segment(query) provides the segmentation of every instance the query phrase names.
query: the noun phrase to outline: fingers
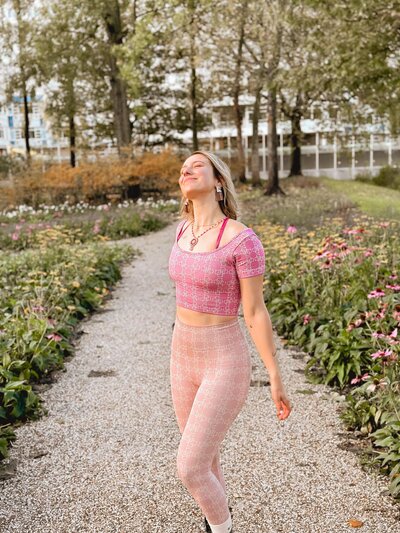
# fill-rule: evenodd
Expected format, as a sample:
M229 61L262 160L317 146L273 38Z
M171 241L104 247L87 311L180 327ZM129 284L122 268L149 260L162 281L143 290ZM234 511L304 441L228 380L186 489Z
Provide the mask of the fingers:
M291 411L290 405L289 401L285 398L285 400L282 400L278 402L278 408L277 417L281 420L282 420L286 419L289 415Z

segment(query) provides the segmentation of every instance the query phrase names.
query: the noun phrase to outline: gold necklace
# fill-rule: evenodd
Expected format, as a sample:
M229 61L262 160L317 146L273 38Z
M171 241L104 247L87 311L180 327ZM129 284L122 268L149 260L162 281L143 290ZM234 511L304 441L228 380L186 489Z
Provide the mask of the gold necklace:
M204 232L197 236L195 235L193 230L194 226L194 221L192 221L191 225L191 229L193 237L193 238L190 242L190 250L192 251L195 246L197 245L199 238L203 235L208 231L220 224L220 222L224 220L225 219L221 219L210 227L211 228L206 229Z

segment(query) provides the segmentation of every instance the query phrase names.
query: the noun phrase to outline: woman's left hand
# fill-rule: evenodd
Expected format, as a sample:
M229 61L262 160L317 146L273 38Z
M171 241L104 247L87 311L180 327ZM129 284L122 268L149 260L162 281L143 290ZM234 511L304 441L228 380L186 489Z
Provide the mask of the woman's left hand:
M291 411L291 406L283 385L279 379L275 381L271 382L271 396L276 406L277 410L277 417L281 420L285 420L289 415Z

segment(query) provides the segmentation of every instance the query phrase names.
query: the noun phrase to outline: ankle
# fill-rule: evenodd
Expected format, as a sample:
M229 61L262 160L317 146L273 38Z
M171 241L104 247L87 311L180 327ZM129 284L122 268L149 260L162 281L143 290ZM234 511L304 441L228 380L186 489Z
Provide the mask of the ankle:
M229 515L226 521L221 524L211 524L209 521L209 525L211 529L212 533L231 533L232 529L232 518L230 513L229 511Z

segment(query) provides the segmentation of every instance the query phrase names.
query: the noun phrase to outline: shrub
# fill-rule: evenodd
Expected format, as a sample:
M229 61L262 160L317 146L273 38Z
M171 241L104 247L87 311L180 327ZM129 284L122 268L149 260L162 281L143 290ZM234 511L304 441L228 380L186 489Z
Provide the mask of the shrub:
M34 419L42 414L41 401L33 387L54 369L64 368L63 358L73 351L72 339L76 323L99 307L113 285L121 278L120 265L135 253L130 247L114 247L99 243L71 246L69 236L58 235L58 241L53 240L54 235L48 234L39 250L29 250L16 254L3 254L0 261L0 307L2 311L0 318L0 376L0 458L7 457L7 445L15 438L11 427L28 419Z
M357 173L354 179L354 181L362 182L365 183L369 183L369 184L373 183L373 177L371 173L369 172L367 172Z
M15 203L25 203L37 206L42 202L61 203L68 200L74 203L81 201L106 201L109 195L115 194L117 199L128 197L130 188L134 187L136 196L140 195L142 191L157 191L163 193L167 193L178 190L178 180L181 161L178 155L169 149L156 154L149 152L144 153L134 159L102 160L94 162L85 162L74 168L66 164L54 164L43 173L40 166L35 161L31 167L28 175L22 173L15 178L14 191Z
M377 185L386 187L398 190L400 190L400 168L392 166L387 165L387 166L381 168L377 176L373 177L373 183Z

